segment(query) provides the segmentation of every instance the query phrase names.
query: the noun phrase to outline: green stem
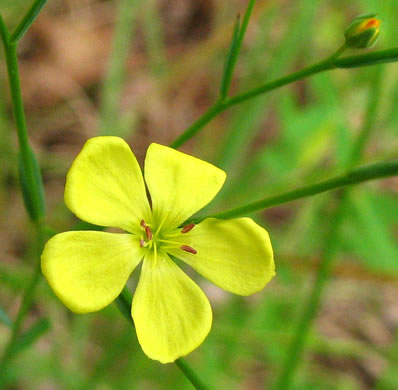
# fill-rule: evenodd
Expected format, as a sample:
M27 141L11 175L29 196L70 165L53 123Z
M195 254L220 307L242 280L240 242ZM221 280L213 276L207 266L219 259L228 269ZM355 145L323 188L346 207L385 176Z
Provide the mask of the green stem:
M334 53L331 56L327 58L327 61L333 61L335 60L342 55L347 48L346 44L344 42L341 47Z
M27 128L19 76L17 52L17 42L10 42L8 33L1 18L0 20L0 29L3 41L5 52L8 76L14 115L16 123L20 154L22 167L24 174L24 181L26 185L24 187L29 192L25 194L30 200L30 205L33 209L28 211L33 221L38 222L44 215L43 189L40 174L37 170L35 164L34 156L29 144Z
M222 102L216 102L213 106L178 137L170 146L176 148L180 147L184 143L191 138L203 128L208 123L215 117L230 107L241 103L291 83L322 72L334 69L343 69L374 65L381 63L395 62L398 61L398 47L381 51L374 52L361 55L350 56L342 58L335 58L340 55L345 48L341 47L336 53L324 60L301 70L267 83L261 86L227 99Z
M220 96L220 100L224 101L229 91L233 74L243 41L247 28L254 6L256 0L250 0L246 10L243 18L242 25L240 25L240 19L239 14L235 22L235 26L230 48L230 51L227 57L223 76L221 84Z
M177 366L184 374L194 387L195 389L200 390L210 390L210 388L204 384L199 376L195 373L187 362L182 358L180 358L175 361L175 363Z
M19 41L30 27L37 17L44 6L48 0L36 0L35 2L25 15L20 23L12 34L10 38L10 42L15 42Z
M260 200L235 208L208 216L195 218L191 221L197 223L204 219L211 217L225 219L233 218L247 215L261 210L318 194L332 190L336 190L340 188L372 180L398 175L398 159L397 161L383 162L361 167L348 173L343 174L334 178L326 180L316 184L303 187L289 192L274 196L264 198Z
M204 384L202 380L195 372L190 366L183 358L180 358L175 361L175 363L190 382L196 390L210 390L210 387ZM123 315L130 324L135 328L134 322L131 316L131 308L132 296L130 292L125 288L116 300L116 304L118 308Z
M169 145L172 148L178 148L187 141L191 138L209 122L228 107L223 103L218 102L211 106L205 114L204 114L196 121L182 134L174 141Z
M23 188L28 192L24 195L29 198L30 202L31 210L27 206L27 211L34 223L37 238L38 248L38 259L31 279L23 295L21 305L14 322L10 338L5 348L0 364L0 372L4 372L5 368L13 354L13 350L25 318L33 301L34 293L40 279L40 256L46 235L43 223L44 210L43 187L40 172L35 165L36 161L29 144L24 108L21 90L18 65L17 50L17 40L21 38L37 16L45 1L38 0L34 4L24 17L14 33L11 37L3 19L0 14L0 35L4 45L9 84L10 88L12 105L16 124L22 168L24 184Z

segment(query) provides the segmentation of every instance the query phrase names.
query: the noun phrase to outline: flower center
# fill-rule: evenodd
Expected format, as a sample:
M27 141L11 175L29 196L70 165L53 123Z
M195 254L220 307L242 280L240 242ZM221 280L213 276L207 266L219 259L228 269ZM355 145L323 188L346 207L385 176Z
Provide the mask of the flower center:
M182 228L166 232L163 232L161 228L162 224L155 230L155 229L152 230L151 226L141 219L140 225L143 231L140 240L140 244L141 248L153 249L155 256L160 249L164 250L177 248L192 254L197 254L197 251L192 247L183 243L176 238L182 234L187 233L192 230L195 226L193 223L186 225Z

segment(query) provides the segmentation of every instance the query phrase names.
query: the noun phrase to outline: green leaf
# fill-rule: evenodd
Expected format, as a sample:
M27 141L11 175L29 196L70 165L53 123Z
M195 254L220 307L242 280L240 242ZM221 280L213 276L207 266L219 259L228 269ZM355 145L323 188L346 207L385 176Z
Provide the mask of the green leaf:
M23 156L19 154L19 173L23 197L26 209L33 221L36 221L45 214L45 203L42 179L38 162L32 150L29 147L29 155L27 156L29 163L33 169L33 178L28 177L25 166ZM35 183L30 182L33 179Z
M21 335L14 345L12 352L13 355L19 354L19 353L28 348L32 345L43 335L51 328L51 322L46 318L41 318L29 328L26 332Z
M12 322L10 318L8 316L6 312L0 307L0 323L2 323L9 327L13 326L12 325Z

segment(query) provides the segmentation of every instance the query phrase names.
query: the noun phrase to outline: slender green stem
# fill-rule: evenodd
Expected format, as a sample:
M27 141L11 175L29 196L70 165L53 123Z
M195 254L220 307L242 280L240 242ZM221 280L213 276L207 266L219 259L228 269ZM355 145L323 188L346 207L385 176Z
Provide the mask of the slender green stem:
M322 260L319 266L312 289L309 294L303 311L300 315L294 334L293 340L287 351L284 363L280 374L276 382L275 390L288 390L292 386L294 375L298 368L314 320L321 304L323 292L330 277L338 249L338 243L342 223L347 204L348 189L346 187L340 194L336 208L330 219L330 229L325 239ZM352 169L360 160L363 151L370 138L371 131L375 129L375 122L377 110L379 106L379 93L381 89L381 75L382 71L380 67L376 70L375 76L369 96L365 119L362 128L354 142L351 152L346 164L348 170Z
M291 83L322 72L334 69L340 69L354 68L398 61L398 47L390 49L359 55L349 56L341 58L335 58L342 53L343 47L338 50L338 51L328 58L322 61L307 67L301 70L277 79L225 100L221 103L217 102L212 106L197 120L178 137L170 146L176 148L180 147L184 143L196 134L208 123L215 117L230 107L241 103Z
M10 42L15 42L19 41L30 27L37 17L44 6L48 0L36 0L32 6L25 15L20 23L12 34L10 38Z
M28 211L32 219L37 222L44 216L43 188L40 174L35 165L34 156L29 144L27 128L19 76L17 52L17 42L9 42L7 30L0 19L0 31L3 31L2 35L5 52L8 76L12 103L17 130L22 168L24 175L23 179L25 184L24 188L29 192L25 194L30 200L30 205L32 209Z
M221 82L220 91L220 95L219 97L220 101L224 101L229 91L233 74L234 69L238 54L239 33L240 23L240 16L238 15L236 19L232 37L230 45L229 52L226 58L225 63L224 70Z
M325 60L288 75L267 83L261 86L240 94L228 99L225 103L225 106L228 107L244 102L255 97L271 91L296 81L301 80L305 78L327 70L333 69L335 67L332 61Z
M364 166L352 171L330 179L323 181L319 183L307 186L285 193L278 195L264 198L260 200L242 206L218 213L212 215L194 218L190 221L197 223L206 218L211 217L225 219L233 218L247 215L268 208L276 206L307 197L326 192L372 180L384 178L398 175L398 161L393 161L377 163L370 165Z
M182 358L175 360L175 363L177 366L184 374L195 388L195 389L200 390L210 390L210 388L202 382L201 378L195 373L187 362Z
M344 42L339 49L329 57L328 56L327 61L333 61L335 60L342 55L347 48L346 44Z
M254 6L256 0L249 0L249 3L245 12L241 26L239 14L236 20L229 53L226 59L225 67L221 84L220 95L220 100L224 101L229 91L233 74L243 41L247 28Z
M208 123L215 117L228 107L223 103L218 102L210 107L206 113L204 114L188 128L185 132L169 145L170 147L174 148L178 148L183 144L190 139Z
M24 183L23 187L26 192L24 195L29 198L31 211L25 202L28 213L34 223L37 238L38 248L38 259L31 279L23 295L21 305L14 322L10 338L6 346L0 362L0 372L4 372L6 366L11 359L16 341L19 334L25 318L33 301L34 293L40 279L40 263L39 259L44 243L46 235L45 228L43 224L44 208L43 187L40 172L36 164L35 157L30 147L29 143L19 75L17 52L17 40L21 38L37 16L45 1L38 1L35 2L20 23L13 35L10 35L6 26L0 15L0 35L4 46L11 98L17 131Z
M1 15L0 16L0 35L2 40L4 44L9 41L9 32Z
M249 0L249 3L245 12L239 31L239 36L237 48L237 55L239 54L245 35L250 19L255 3L256 0Z
M175 363L190 382L196 390L210 390L210 387L204 384L202 380L190 366L183 358L180 358L175 361ZM134 322L131 316L131 308L132 296L130 292L125 288L116 300L116 304L120 311L129 323L134 327Z

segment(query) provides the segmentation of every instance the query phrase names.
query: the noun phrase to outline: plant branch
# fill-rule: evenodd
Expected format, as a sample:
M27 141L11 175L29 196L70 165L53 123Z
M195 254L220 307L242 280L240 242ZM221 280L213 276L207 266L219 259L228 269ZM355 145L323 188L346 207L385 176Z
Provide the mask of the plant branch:
M289 202L326 192L372 180L384 178L398 175L398 160L394 161L377 163L361 167L352 171L316 184L303 187L289 192L274 196L264 198L260 200L235 208L205 217L199 217L192 219L192 222L198 223L204 219L211 217L225 219L239 217L259 211L268 208L281 205Z
M10 42L15 42L19 41L30 27L37 17L44 6L48 0L36 0L32 6L25 15L20 23L12 34L10 38Z
M334 69L345 69L354 68L398 61L398 47L395 48L358 55L336 58L336 54L340 55L342 51L340 53L341 48L334 54L326 59L293 73L269 82L245 92L226 99L222 102L217 102L204 114L180 135L176 140L171 143L170 147L178 148L197 133L208 123L215 117L230 107L236 105L294 82L322 72Z

